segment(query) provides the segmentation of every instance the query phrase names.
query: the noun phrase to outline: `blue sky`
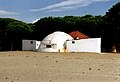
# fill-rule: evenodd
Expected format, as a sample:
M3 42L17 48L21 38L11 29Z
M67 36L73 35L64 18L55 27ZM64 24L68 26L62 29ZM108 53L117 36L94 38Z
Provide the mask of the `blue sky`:
M95 16L96 15L105 15L105 14L108 10L109 9L118 2L120 2L120 0L0 0L0 18L12 18L23 21L24 22L28 23L32 23L32 22L37 20L38 19L45 17L51 16L55 17L72 16L70 15L75 16L83 16L87 14L90 14Z

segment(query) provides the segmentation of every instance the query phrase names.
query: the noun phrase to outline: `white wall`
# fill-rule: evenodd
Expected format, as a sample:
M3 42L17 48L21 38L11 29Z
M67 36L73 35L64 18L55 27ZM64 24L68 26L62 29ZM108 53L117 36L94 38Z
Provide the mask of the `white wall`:
M60 52L58 51L63 52L62 48L63 50L63 46L61 49L61 45L62 46L64 45L62 44L61 43L59 47L57 43L52 43L54 44L51 43L41 42L39 49L36 51L45 52ZM46 47L49 45L51 47Z
M92 38L88 39L84 39L78 40L66 41L66 45L68 52L91 52L100 53L101 51L101 38Z
M36 51L39 47L41 42L40 41L36 41L36 49L35 47Z
M40 42L41 41L31 40L22 40L22 50L35 50L39 48Z

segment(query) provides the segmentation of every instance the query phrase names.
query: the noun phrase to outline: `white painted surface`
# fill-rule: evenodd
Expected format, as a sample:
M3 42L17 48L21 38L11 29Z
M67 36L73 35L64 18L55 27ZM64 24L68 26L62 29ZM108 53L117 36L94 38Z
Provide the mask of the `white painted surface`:
M34 50L38 49L40 45L40 41L32 40L22 40L22 50Z
M36 41L36 49L35 47L36 51L39 47L41 42L40 41Z
M101 53L101 38L91 38L89 39L84 39L78 40L66 41L67 51L70 52L90 52Z
M45 37L41 43L39 48L38 51L45 52L64 52L64 44L66 41L67 40L72 40L73 39L70 35L63 32L58 31L53 33L52 33Z

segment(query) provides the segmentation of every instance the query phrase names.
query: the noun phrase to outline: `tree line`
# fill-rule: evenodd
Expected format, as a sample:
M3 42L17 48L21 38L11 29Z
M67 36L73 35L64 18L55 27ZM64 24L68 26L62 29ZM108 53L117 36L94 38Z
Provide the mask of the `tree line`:
M9 18L0 18L0 49L1 51L14 50L22 50L22 40L25 39L32 39L41 41L44 37L51 33L55 31L62 31L68 33L72 32L73 31L79 31L85 34L91 38L99 38L99 36L102 40L102 43L101 48L102 46L102 51L107 52L111 52L112 50L112 48L116 47L118 53L119 51L120 53L120 2L118 2L109 9L104 16L99 15L99 16L88 15L82 16L73 16L55 17L45 17L38 20L37 22L33 23L27 23L17 20Z

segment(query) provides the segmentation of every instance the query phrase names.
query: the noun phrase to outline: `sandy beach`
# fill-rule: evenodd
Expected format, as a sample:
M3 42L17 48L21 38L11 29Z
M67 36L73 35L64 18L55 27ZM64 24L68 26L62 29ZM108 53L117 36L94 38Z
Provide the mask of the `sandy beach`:
M100 54L96 53L45 53L29 51L10 51L8 52L0 52L0 82L120 82L120 54L116 53L104 53Z

